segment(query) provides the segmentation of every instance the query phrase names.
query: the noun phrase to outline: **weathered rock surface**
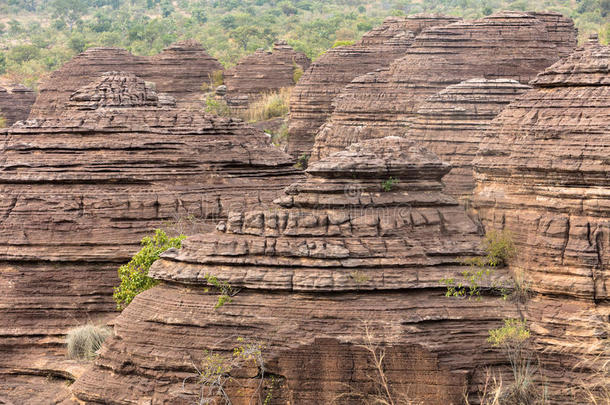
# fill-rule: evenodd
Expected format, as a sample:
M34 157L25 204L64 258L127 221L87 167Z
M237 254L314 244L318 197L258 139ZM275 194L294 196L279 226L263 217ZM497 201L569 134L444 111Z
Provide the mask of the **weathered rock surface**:
M513 231L521 249L520 260L515 266L525 271L537 290L547 293L559 293L596 300L608 300L610 286L610 163L610 49L591 42L567 59L561 61L541 73L532 83L535 87L504 110L494 121L481 146L480 156L475 162L475 176L477 183L475 204L481 218L488 227L502 226Z
M474 161L476 186L473 203L487 229L505 229L510 231L517 246L517 254L511 266L514 272L521 274L530 289L540 294L529 310L529 318L547 351L547 357L557 352L555 373L550 373L550 381L564 380L566 376L558 372L569 369L576 362L586 360L601 363L610 361L608 352L588 352L575 343L575 338L586 343L584 349L592 348L603 339L608 339L610 274L610 47L601 46L594 39L568 58L558 62L541 73L531 83L534 87L507 107L492 123L481 145L479 157ZM610 379L607 372L589 378L607 389ZM578 378L566 383L565 392ZM571 400L567 398L564 403L585 403Z
M80 54L54 72L50 76L40 87L40 92L30 113L30 118L46 118L58 115L65 103L69 101L71 94L79 88L88 84L105 72L118 70L135 74L147 81L155 83L157 91L165 93L175 98L179 107L201 108L203 92L202 85L209 83L211 74L215 71L223 69L222 65L215 59L208 55L198 42L191 40L173 44L158 54L150 57L133 55L124 49L116 48L91 48Z
M35 100L36 96L34 91L22 85L6 85L0 84L0 117L4 118L7 126L11 125L17 121L27 119L31 108Z
M483 349L488 329L499 326L502 317L517 317L515 305L498 297L483 296L481 300L451 300L445 296L438 280L460 274L464 269L460 258L479 255L479 236L477 228L454 199L443 193L441 179L450 169L434 155L404 138L391 137L355 145L309 167L307 179L288 187L272 209L230 213L228 220L217 225L217 233L197 235L186 240L180 250L167 251L152 267L150 275L164 282L138 296L115 322L116 337L108 340L94 366L71 387L79 399L122 404L149 400L155 403L189 403L199 391L194 385L182 385L208 349L224 355L234 348L236 336L265 345L266 372L282 383L273 392L272 403L329 403L352 390L366 394L376 389L367 376L373 373L370 354L357 345L365 340L364 322L375 342L387 345L387 372L393 389L423 403L460 404L469 379L480 382L481 375L472 371L487 364L495 370L502 362L497 352ZM232 302L214 310L218 294L204 291L206 273L228 282L239 291ZM248 403L258 370L238 375L243 390L230 390L234 404ZM362 403L362 398L345 398L339 403ZM382 183L394 178L391 187L385 192Z
M447 24L459 20L453 17L430 15L417 15L406 17L388 17L381 26L364 35L359 42L351 46L341 46L329 50L315 61L305 73L293 91L291 103L288 152L296 157L304 153L310 154L316 132L333 111L332 102L345 86L358 76L387 66L395 59L402 57L420 31L427 27Z
M472 162L476 155L485 130L493 118L515 98L531 88L514 80L500 79L470 79L456 85L452 85L431 97L418 109L416 117L407 132L405 137L422 145L445 161L452 165L452 170L443 179L448 193L468 205L472 198L474 183Z
M136 252L141 238L160 227L176 232L190 233L207 229L232 210L264 205L272 200L282 188L300 178L289 156L271 146L265 134L239 121L176 108L172 97L158 93L147 83L131 74L112 72L75 92L59 117L25 121L1 132L0 177L0 283L4 288L0 300L0 381L3 373L73 375L74 362L66 361L63 337L69 327L90 322L103 322L117 315L111 293L117 282L116 269Z
M238 111L247 108L248 104L264 93L294 86L295 71L298 67L303 71L308 69L311 63L309 59L304 53L295 51L284 41L279 41L274 44L273 52L259 50L243 59L234 67L224 72L224 82L227 88L226 100L229 107Z
M354 142L361 140L394 135L402 136L417 115L417 111L427 98L449 86L471 78L510 79L525 83L534 78L536 74L555 62L576 44L575 31L567 35L572 22L556 14L557 22L552 19L553 14L542 14L540 18L534 15L518 12L502 12L477 20L460 22L424 30L416 39L405 56L393 62L389 68L371 72L356 78L342 90L333 103L334 110L328 121L318 132L311 159L315 161Z

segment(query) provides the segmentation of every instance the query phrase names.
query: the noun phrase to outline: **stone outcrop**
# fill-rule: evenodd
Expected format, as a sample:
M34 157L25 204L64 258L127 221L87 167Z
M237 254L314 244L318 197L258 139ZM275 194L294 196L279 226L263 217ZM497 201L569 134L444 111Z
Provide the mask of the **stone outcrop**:
M265 207L284 187L300 178L291 158L271 145L267 135L239 121L176 108L173 97L157 93L152 85L131 74L112 72L75 92L59 117L24 121L0 132L0 235L2 248L0 252L0 285L4 286L0 301L0 381L5 374L77 375L74 362L65 359L64 335L70 327L89 322L103 322L117 315L112 297L113 287L117 285L117 268L139 250L139 241L158 227L173 233L204 232L233 210L256 206Z
M446 24L457 21L457 18L432 15L416 15L407 17L388 17L381 26L364 35L360 41L351 46L340 46L329 50L317 59L305 73L293 91L291 103L288 152L298 158L302 153L310 154L316 132L333 111L332 101L351 80L362 74L386 67L395 59L402 57L420 31L427 27Z
M96 79L101 73L118 70L135 74L147 81L155 83L157 91L165 93L175 98L179 107L202 108L203 85L209 83L212 72L224 69L216 59L208 55L198 42L190 40L173 44L158 54L150 57L133 55L124 49L116 48L91 48L80 54L51 74L49 78L41 84L39 94L30 113L30 118L43 118L57 116L74 91Z
M608 340L610 275L610 80L610 46L600 46L594 39L568 58L558 62L541 73L530 83L535 87L509 105L492 123L481 145L479 156L474 162L476 186L473 204L487 229L504 229L510 232L517 247L517 254L511 266L514 272L522 275L525 285L540 295L529 309L529 317L548 353L559 352L560 366L567 371L577 360L602 363L610 361L608 352L589 351L603 339ZM610 383L607 370L589 378L607 389ZM575 344L575 338L586 343L583 348ZM565 403L590 403L585 399ZM555 374L551 374L549 380L553 381Z
M515 266L525 272L539 291L547 293L560 293L588 299L608 300L610 288L610 198L608 194L610 166L610 49L591 42L567 59L561 61L541 73L532 83L535 88L511 104L495 119L482 144L479 158L475 162L475 177L477 181L475 204L483 223L489 227L502 226L514 232L516 241L520 243L521 253L519 262Z
M574 28L568 36L571 21L556 15L561 24L550 19L553 14L542 14L541 18L527 13L515 12L500 12L478 20L460 22L424 30L416 39L405 56L393 62L389 68L368 73L354 79L333 102L334 112L316 136L316 143L311 157L314 161L359 140L395 135L402 136L417 114L418 109L426 99L450 85L473 78L500 79L512 79L526 84L538 73L555 62L576 44Z
M452 170L443 179L448 193L468 205L472 198L474 183L472 162L476 155L485 130L493 118L515 98L527 91L530 87L513 80L503 79L470 79L456 85L452 85L431 97L418 109L416 117L406 134L407 138L422 145L445 161L451 164Z
M27 119L37 94L32 90L22 85L10 85L0 84L0 117L5 118L5 123L8 127L17 121Z
M226 100L228 105L233 109L239 111L247 108L249 104L259 96L265 93L278 90L282 88L293 87L295 83L295 70L300 69L304 72L309 68L311 61L304 53L295 51L284 41L279 41L275 43L272 51L258 50L254 53L244 58L234 67L224 72L224 83L227 89Z
M354 145L309 167L307 179L288 187L272 209L230 213L228 220L218 224L216 233L197 235L185 240L182 249L168 251L152 266L150 274L163 283L138 295L115 322L116 336L106 342L94 366L71 387L78 399L123 404L146 400L155 403L191 403L201 390L189 380L208 349L220 355L230 355L237 339L263 344L266 373L276 382L271 404L333 403L362 403L362 399L347 396L351 392L368 393L378 388L367 376L374 375L370 354L360 344L366 342L367 331L373 343L386 346L386 370L395 394L407 394L411 400L437 404L460 403L469 381L480 382L484 364L495 370L502 362L499 353L484 349L487 330L501 325L501 318L518 316L513 303L485 294L478 300L450 301L438 280L459 275L465 268L461 258L480 255L478 229L454 199L443 192L441 179L451 168L431 153L404 138L390 137ZM259 370L234 373L241 388L228 387L234 404L248 404ZM211 275L239 290L231 302L215 309L219 293L205 290L207 276Z

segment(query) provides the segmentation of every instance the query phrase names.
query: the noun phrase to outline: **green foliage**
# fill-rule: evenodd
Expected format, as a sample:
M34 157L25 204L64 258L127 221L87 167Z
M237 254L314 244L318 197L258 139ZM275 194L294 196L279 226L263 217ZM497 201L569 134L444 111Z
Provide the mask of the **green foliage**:
M295 64L294 63L293 78L293 83L298 83L304 72L302 68L299 66Z
M308 165L309 155L305 153L304 153L297 159L297 163L295 165L296 168L303 170L307 169Z
M382 182L381 187L382 185L382 190L385 192L390 192L398 182L398 180L397 180L392 177L390 177L390 178Z
M70 330L67 334L66 341L68 357L72 359L83 360L90 360L96 357L97 353L105 339L112 334L110 328L88 324Z
M505 319L503 327L489 331L489 336L487 340L493 347L511 347L523 345L530 337L530 332L525 321L514 319Z
M337 40L333 43L332 48L335 48L341 46L349 46L354 44L356 42L352 40Z
M289 111L289 107L291 92L291 88L282 88L282 89L264 94L257 99L251 102L248 108L243 115L243 118L249 122L257 122L287 115Z
M122 310L131 302L136 295L158 284L157 281L148 276L148 272L151 266L160 256L165 251L171 248L180 248L182 240L186 238L183 234L177 237L169 238L163 230L157 229L153 237L146 237L141 240L142 249L133 257L129 263L120 267L118 273L121 282L119 286L115 287L113 296L117 304L117 309Z
M205 103L205 111L208 113L224 117L228 117L231 116L231 111L227 104L225 100L221 98L216 98L213 94L209 94L206 98Z
M506 265L510 259L514 258L516 251L511 234L507 231L499 231L491 230L485 236L482 245L486 256L480 257L466 258L462 260L462 264L470 266L470 268L461 272L462 279L458 280L451 278L440 279L440 283L444 285L447 289L446 296L451 297L464 297L480 299L481 292L480 288L484 281L490 279L495 272L495 268ZM499 285L492 281L491 288L499 291L506 300L509 296L509 290L504 286ZM527 294L526 284L515 285L520 289L518 293ZM519 300L525 299L523 297L519 296Z
M0 75L6 73L7 64L5 52L0 52Z
M213 309L217 309L228 303L232 302L232 298L238 291L234 291L230 284L225 281L221 281L216 277L212 275L206 274L204 277L208 284L216 288L220 293L218 300Z
M35 59L39 57L41 52L39 48L34 45L18 45L10 49L8 54L8 58L12 61L16 63L23 63Z

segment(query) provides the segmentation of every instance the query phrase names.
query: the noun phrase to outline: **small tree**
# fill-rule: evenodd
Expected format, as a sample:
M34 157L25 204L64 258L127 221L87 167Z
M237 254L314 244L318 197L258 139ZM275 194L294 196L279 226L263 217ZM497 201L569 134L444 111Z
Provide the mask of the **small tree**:
M165 251L170 248L180 248L182 240L186 238L185 234L170 239L163 230L157 229L153 237L146 237L141 240L142 249L132 258L130 262L120 267L118 273L121 282L119 286L115 287L113 296L117 304L117 309L122 310L131 302L136 295L158 284L158 281L148 276L148 272L151 266L160 256Z

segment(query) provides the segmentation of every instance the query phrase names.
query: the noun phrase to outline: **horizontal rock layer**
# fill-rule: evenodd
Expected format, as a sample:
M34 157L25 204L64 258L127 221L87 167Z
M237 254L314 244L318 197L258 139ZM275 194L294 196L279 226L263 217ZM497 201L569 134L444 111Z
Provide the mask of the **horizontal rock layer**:
M223 69L222 65L215 59L208 55L198 42L191 40L173 44L158 54L150 57L133 55L124 49L116 48L91 48L80 54L52 73L48 79L41 84L40 92L30 113L30 118L49 118L59 114L64 104L68 102L73 92L95 80L101 73L118 70L135 74L147 81L155 83L157 91L173 96L180 107L202 108L203 85L209 83L213 72Z
M295 51L282 40L274 44L273 52L258 50L253 54L249 55L238 62L236 66L224 72L224 83L227 87L226 102L232 109L241 110L247 108L248 104L264 93L278 90L282 88L295 86L295 71L298 67L303 71L307 70L312 62L304 53Z
M7 372L25 369L37 370L44 361L44 369L65 375L63 337L69 327L91 321L105 321L116 315L111 289L118 283L116 269L137 251L141 239L160 227L172 233L190 233L206 230L230 211L247 207L265 207L282 188L300 178L289 156L271 146L266 135L238 120L217 117L174 107L172 97L157 93L141 79L129 74L113 72L76 91L60 117L25 121L1 132L0 179L0 232L2 243L0 254L0 280L6 288L0 301L0 346L11 350L0 350L0 370ZM15 339L25 343L15 349Z
M445 296L439 280L445 277L456 277L467 268L460 258L480 255L478 229L454 199L442 193L441 178L450 168L429 152L403 138L391 137L355 145L309 167L308 178L287 188L272 210L235 213L217 226L217 233L197 235L186 240L181 249L168 251L151 268L150 275L164 283L138 296L116 321L116 336L108 341L94 367L74 384L73 393L82 400L127 402L149 397L153 402L186 403L196 387L182 388L182 381L194 372L192 364L206 349L225 354L234 348L236 336L264 344L267 371L283 382L270 403L330 403L334 399L344 399L341 403L361 403L362 399L346 397L350 391L363 392L374 390L370 354L360 346L368 337L387 348L386 367L393 389L425 403L459 403L470 380L483 383L474 370L485 365L498 370L503 362L499 353L483 349L488 330L500 325L502 316L518 316L515 305L498 297L483 296L481 300L453 301ZM204 291L207 275L212 275L239 290L233 301L215 310L218 294ZM247 398L232 390L234 403L247 403ZM240 381L250 388L252 381L242 375Z
M452 17L419 15L401 18L393 17L386 19L381 26L364 35L361 41L351 46L342 46L331 49L317 59L305 73L294 90L291 101L288 152L296 157L310 153L316 132L332 112L332 101L351 80L358 76L387 66L395 59L403 56L413 41L414 36L426 27L447 24L458 20Z
M391 135L403 136L417 115L417 111L427 98L449 86L471 78L511 79L526 83L538 73L558 60L566 50L575 46L575 35L569 35L545 14L540 18L527 13L513 12L502 12L477 20L460 22L424 30L415 40L405 56L393 62L389 68L359 76L343 89L333 102L334 110L327 122L317 133L311 161L319 159L354 142ZM556 14L556 19L563 22L561 27L570 26L571 21Z
M18 121L27 119L37 94L32 90L22 85L9 86L5 85L0 85L0 117L4 118L6 126L9 126Z

